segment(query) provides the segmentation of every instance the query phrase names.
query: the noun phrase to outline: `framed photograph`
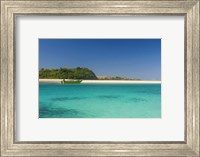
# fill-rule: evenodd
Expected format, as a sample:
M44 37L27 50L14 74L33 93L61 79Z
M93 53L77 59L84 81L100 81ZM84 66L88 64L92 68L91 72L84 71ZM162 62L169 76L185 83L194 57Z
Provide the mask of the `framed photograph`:
M45 1L31 0L24 1L18 0L1 0L1 120L1 156L110 156L196 156L200 156L199 103L199 77L200 73L199 64L199 0L189 1L160 1L94 1L90 0L76 1L64 0L60 1L50 0Z
M39 92L39 118L161 118L161 61L161 39L39 39ZM135 70L135 76L133 73Z

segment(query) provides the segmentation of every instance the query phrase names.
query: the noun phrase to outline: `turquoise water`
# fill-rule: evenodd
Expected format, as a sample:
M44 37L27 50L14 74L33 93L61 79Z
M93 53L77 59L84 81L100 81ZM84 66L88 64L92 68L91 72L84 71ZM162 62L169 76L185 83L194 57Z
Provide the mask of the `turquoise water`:
M39 83L39 118L161 118L161 84L67 84L63 85L54 83Z

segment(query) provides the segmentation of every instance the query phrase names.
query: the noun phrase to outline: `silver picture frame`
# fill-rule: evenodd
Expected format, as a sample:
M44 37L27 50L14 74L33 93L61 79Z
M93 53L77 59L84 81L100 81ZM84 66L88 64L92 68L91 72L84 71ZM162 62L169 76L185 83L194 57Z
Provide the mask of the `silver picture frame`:
M199 113L200 109L199 102L200 95L199 94L199 76L200 72L199 63L200 58L199 53L199 7L200 5L199 0L156 0L150 1L142 0L126 1L122 0L100 1L85 0L77 1L62 0L58 1L54 0L48 0L44 1L40 0L1 0L1 76L1 120L0 118L1 126L1 156L87 156L180 156L191 157L200 155L200 146ZM73 142L67 141L63 142L43 141L35 142L31 141L23 142L19 142L15 140L16 134L16 119L15 82L16 46L15 35L16 31L15 26L16 16L23 15L27 16L34 15L44 15L48 16L55 15L59 16L68 15L89 15L93 16L100 15L106 16L115 15L128 15L133 16L137 15L184 16L185 26L185 35L184 39L185 53L184 67L185 71L184 82L185 80L185 137L184 141L161 141L157 142L149 141L140 142L136 141L129 142L125 141L124 142L106 141L105 142L91 141L84 142L80 141Z

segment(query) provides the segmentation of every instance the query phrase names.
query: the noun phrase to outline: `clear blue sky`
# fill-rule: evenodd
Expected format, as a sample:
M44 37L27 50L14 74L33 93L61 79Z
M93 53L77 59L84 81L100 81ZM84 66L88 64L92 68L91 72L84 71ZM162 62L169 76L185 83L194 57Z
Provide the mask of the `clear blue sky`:
M68 67L72 68L79 67L86 67L90 69L98 76L120 76L134 78L139 78L145 80L161 80L161 39L39 39L39 68L53 68Z

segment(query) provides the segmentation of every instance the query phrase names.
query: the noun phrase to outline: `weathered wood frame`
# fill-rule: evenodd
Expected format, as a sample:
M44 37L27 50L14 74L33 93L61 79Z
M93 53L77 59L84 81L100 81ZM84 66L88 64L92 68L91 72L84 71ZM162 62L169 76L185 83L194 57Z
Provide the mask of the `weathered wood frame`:
M34 0L1 0L1 85L1 137L1 156L188 156L199 156L199 143L200 139L199 120L199 113L200 109L199 104L199 69L199 0L173 0L165 1L161 0L149 1L140 0L132 1L122 1L118 0L112 1L92 1L88 0L76 1L61 0L63 1L50 0L46 1ZM15 18L19 15L60 15L58 16L67 15L158 15L162 16L169 15L176 15L184 16L185 24L185 92L185 142L152 142L148 141L144 142L83 142L31 142L19 142L15 141L15 56Z

